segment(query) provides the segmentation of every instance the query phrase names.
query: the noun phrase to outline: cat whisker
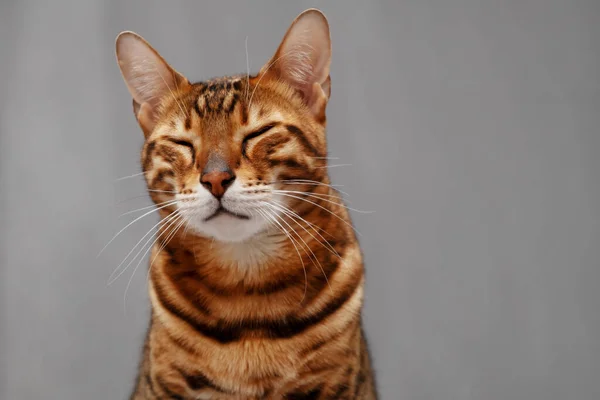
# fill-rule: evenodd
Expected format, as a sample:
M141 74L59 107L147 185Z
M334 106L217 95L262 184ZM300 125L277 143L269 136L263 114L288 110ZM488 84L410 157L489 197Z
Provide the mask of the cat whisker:
M164 249L172 239L175 235L178 230L185 224L186 224L185 216L182 214L180 214L180 219L178 223L178 226L170 232L162 245L157 252L157 253L149 265L149 269L148 271L147 278L149 278L150 273L150 269L151 269L155 261L158 256Z
M291 209L287 207L286 206L285 204L274 199L273 200L272 198L271 203L279 206L291 213L297 218L302 221L306 223L310 226L316 231L320 231L327 235L331 238L335 238L335 236L321 227L310 222L300 216ZM327 239L322 238L325 240Z
M318 199L323 198L327 198L336 200L336 199L352 205L352 202L341 195L341 193L331 194L322 193L306 192L302 191L292 190L272 189L272 193L278 194L287 193L302 195L312 197Z
M144 193L146 194L143 194L132 197L125 199L119 201L114 204L116 206L128 201L129 201L141 198L142 197L149 197L148 193Z
M169 200L162 202L148 206L133 210L123 213L117 217L119 218L123 217L123 216L138 212L149 209L157 207L168 203L175 204L179 202L179 200Z
M327 186L332 188L343 187L343 185L335 184L329 184L322 182L313 180L303 179L286 179L288 180L272 181L275 182L288 182L296 184L310 184Z
M117 274L117 272L122 265L128 260L131 255L144 239L153 232L154 229L158 227L162 224L165 224L174 218L178 214L176 212L162 219L151 228L148 231L133 247L111 274L109 277L107 285L109 286L117 280L125 271L129 266L137 257L143 250L148 243L152 240L152 235L148 240L141 248L136 254L130 262L122 271Z
M328 279L320 262L310 247L299 233L283 218L275 214L273 214L277 217L284 223L285 223L304 245L303 249L310 259L312 260L314 265L318 265L323 273L331 291L333 290L329 284ZM273 206L268 203L264 203L268 206ZM310 234L306 229L304 230ZM303 229L305 228L301 226Z
M151 199L151 194L147 193L150 192L162 193L171 194L177 194L180 192L173 191L169 191L155 190L147 189L146 193L141 194L121 200L117 201L114 205L116 206L126 202L129 201L141 198L143 197Z
M341 259L341 257L339 254L325 238L320 234L316 228L318 228L333 238L334 236L324 230L316 225L310 222L303 218L293 211L279 202L271 203L271 205L275 207L280 211L284 213L294 220L297 224L301 226L298 221L306 223L323 241L323 243L308 232L316 241L320 242L323 246L327 248L336 256ZM324 246L326 242L328 246Z
M146 274L146 281L150 281L150 274L152 271L152 265L153 265L156 258L169 243L175 234L181 227L181 225L176 228L176 229L171 232L173 232L173 236L169 236L165 241L164 245L156 252L156 254L148 267L148 271ZM180 216L181 218L179 223L182 224L186 224L186 222L184 212L180 212ZM197 263L199 261L197 260L196 259L196 255L194 252L194 261L195 259ZM186 230L187 228L190 225L186 225ZM183 233L185 237L185 229ZM154 246L154 244L151 245Z
M292 185L305 185L322 186L326 186L333 189L338 192L346 196L350 197L350 195L342 190L338 189L339 187L343 187L343 185L334 185L316 181L300 179L293 180L284 180L268 182L271 184L278 183Z
M245 99L246 97L246 102L248 102L249 89L250 85L249 78L250 80L250 66L248 48L248 36L246 36L245 41L245 53L246 57L247 75L247 81Z
M298 255L304 272L305 282L304 292L302 297L299 303L302 303L306 297L308 286L308 280L306 268L301 254L296 244L297 242L291 235L279 222L275 217L275 214L267 212L269 211L262 209L257 209L257 211L267 217L279 227L281 231L290 241L294 247Z
M166 204L155 209L149 211L138 217L132 221L123 228L118 232L113 237L102 249L98 254L96 257L97 258L101 255L108 246L125 230L136 222L145 217L151 214L156 211L170 206L170 204Z
M187 224L184 230L183 235L185 237L187 233L187 232L191 225L189 224Z
M338 219L351 228L360 236L362 236L362 234L357 230L351 224L334 213L330 210L316 203L306 199L296 196L288 194L281 194L283 195L303 201L304 201L320 208L332 215Z
M190 227L190 226L191 225L186 223L186 225L184 229L183 236L185 238Z
M316 169L329 168L341 167L348 166L352 166L352 164L337 164L333 165L329 165L313 167Z
M339 157L318 157L312 156L314 157L309 157L315 159L334 160L338 160L341 158Z
M158 189L148 189L149 192L160 193L177 194L179 194L179 192L177 191L157 190Z
M122 181L123 180L132 178L144 175L148 172L143 172L137 173L132 175L121 177L114 180L114 182Z
M273 189L272 192L275 193L291 193L303 195L310 195L322 197L333 198L338 199L339 197L338 195L334 195L322 193L316 193L299 191L289 190Z
M340 206L352 211L363 214L370 214L375 212L373 211L365 211L352 208L345 205L345 204L332 201L325 198L319 197L316 195L312 193L304 193L300 192L304 196L315 198L329 203L332 204ZM300 199L301 200L306 200L289 194L290 192L291 191L286 191L274 190L274 193L277 193L284 196L288 196Z
M278 210L283 212L290 217L290 219L303 229L307 233L318 243L331 252L335 256L342 261L342 258L336 250L332 247L330 243L326 241L324 237L317 232L313 227L309 225L324 241L318 239L301 224L298 221L294 216L295 213L289 212L283 207ZM323 275L325 278L330 289L332 290L331 286L329 282L328 277L324 270L322 266L319 261L319 266ZM304 220L300 218L301 221L308 222ZM314 255L311 249L311 253ZM273 204L269 206L274 206Z
M140 259L138 263L134 269L125 289L123 300L124 313L126 316L126 299L128 290L134 277L137 270L141 264L145 257L151 250L154 246L161 236L161 232L160 231L155 239L150 245ZM178 215L178 217L174 218L169 224L169 225L166 229L168 230L173 224L178 223L174 221L179 221L182 215ZM149 269L152 266L150 265Z
M296 233L300 239L305 245L312 255L313 259L313 265L315 260L323 274L331 292L333 295L333 291L329 282L327 275L324 270L320 262L312 250L300 235L296 231ZM293 218L290 219L293 221L299 226L307 233L316 241L320 244L327 248L323 243L314 237L305 227L298 223L298 221ZM337 255L341 260L341 257L333 249L333 253ZM272 204L266 203L267 206L274 207ZM290 226L289 225L286 221L286 225ZM291 230L292 229L290 225ZM285 214L288 215L290 214Z

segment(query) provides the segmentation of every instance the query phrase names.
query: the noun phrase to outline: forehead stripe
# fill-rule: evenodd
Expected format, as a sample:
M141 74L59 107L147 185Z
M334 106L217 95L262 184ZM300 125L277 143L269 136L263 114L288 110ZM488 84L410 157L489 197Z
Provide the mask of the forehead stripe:
M312 145L308 139L305 134L301 129L294 125L286 125L286 129L296 137L300 141L303 146L315 156L322 156L316 148L316 147Z
M198 96L194 105L194 109L200 117L204 117L207 112L232 112L240 98L242 83L240 78L235 80L219 80L200 83L201 87Z

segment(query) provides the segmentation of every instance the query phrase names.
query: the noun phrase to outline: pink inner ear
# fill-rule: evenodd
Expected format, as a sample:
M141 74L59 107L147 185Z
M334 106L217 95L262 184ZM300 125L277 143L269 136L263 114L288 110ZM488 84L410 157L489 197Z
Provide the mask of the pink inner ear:
M324 16L318 12L308 12L300 16L289 29L276 55L277 69L281 78L302 93L307 102L313 101L315 96L314 89L314 84L327 85L331 55L331 48L328 24ZM324 91L327 97L329 87L317 94L320 99Z
M154 109L148 104L150 103L145 102L140 105L134 101L134 112L137 120L145 136L148 137L154 129L156 122L156 115Z
M321 85L324 93L328 100L330 98L331 92L331 80L330 76L328 76L324 83Z

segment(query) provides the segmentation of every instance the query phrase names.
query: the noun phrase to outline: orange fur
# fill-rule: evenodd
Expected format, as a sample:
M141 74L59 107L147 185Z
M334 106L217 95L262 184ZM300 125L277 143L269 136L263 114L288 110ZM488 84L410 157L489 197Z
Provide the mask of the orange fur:
M361 323L364 277L361 252L349 216L340 196L331 186L326 167L325 107L330 94L328 25L323 15L315 9L298 16L272 60L255 76L226 77L193 84L170 67L144 40L129 31L117 40L117 57L134 101L134 112L146 137L141 159L149 190L163 220L157 241L151 253L150 290L152 317L133 399L376 399L375 385ZM210 206L198 206L200 195L210 204L225 210L204 219L194 216ZM290 49L303 53L291 60L281 53ZM146 65L156 62L160 81ZM318 42L304 33L308 28L315 29ZM228 196L234 186L238 197Z

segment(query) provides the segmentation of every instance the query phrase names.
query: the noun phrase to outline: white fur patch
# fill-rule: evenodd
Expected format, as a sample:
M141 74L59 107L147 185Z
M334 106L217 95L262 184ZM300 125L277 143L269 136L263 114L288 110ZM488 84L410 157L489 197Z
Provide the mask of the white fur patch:
M200 185L196 187L194 195L177 195L178 200L183 200L178 205L180 212L186 220L190 229L208 237L212 237L219 241L233 243L246 241L258 233L267 229L269 225L268 219L264 217L264 207L260 202L270 199L271 193L259 193L245 188L237 179L228 189L222 199L221 204L224 209L233 213L249 217L247 219L224 213L211 218L219 208L219 201Z

